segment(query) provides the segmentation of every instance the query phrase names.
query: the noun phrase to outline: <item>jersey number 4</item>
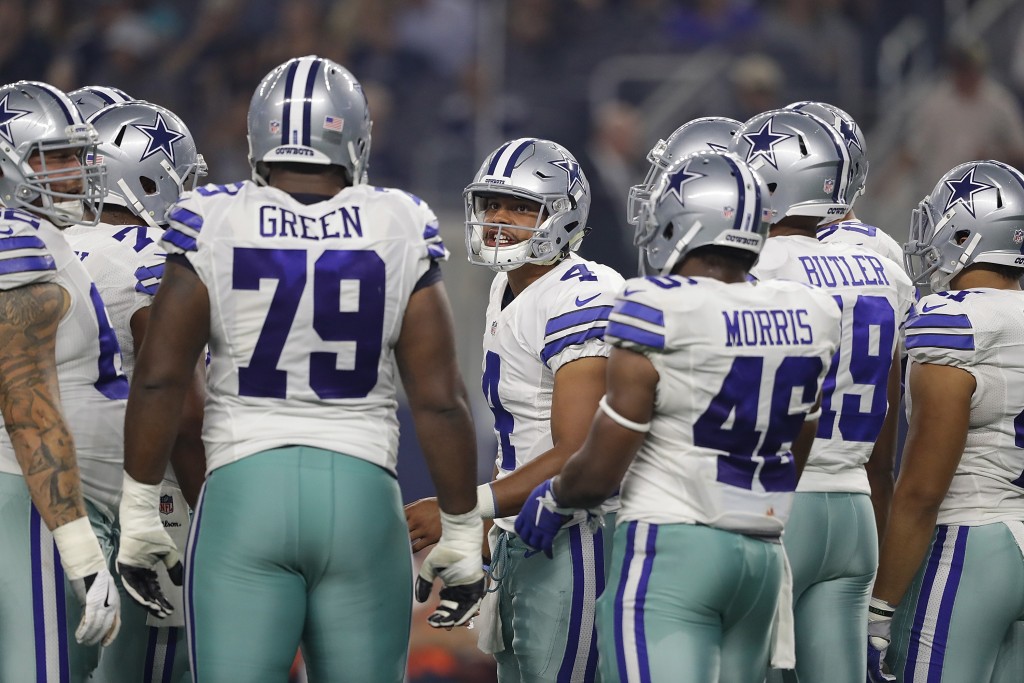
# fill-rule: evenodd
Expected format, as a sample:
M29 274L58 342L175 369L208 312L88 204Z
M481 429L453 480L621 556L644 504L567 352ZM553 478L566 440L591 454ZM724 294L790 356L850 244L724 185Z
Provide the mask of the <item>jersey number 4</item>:
M343 250L327 250L318 257L312 267L312 328L323 342L354 342L354 363L352 369L338 370L338 352L316 350L308 353L307 376L308 385L320 399L342 399L366 397L377 383L383 331L386 273L384 261L373 251ZM299 249L234 248L233 290L259 290L262 281L271 280L277 283L252 355L247 366L238 368L239 394L244 396L286 398L288 388L288 372L278 368L308 284L307 251ZM342 283L358 287L358 305L355 310L342 310ZM316 346L307 330L299 330L294 341L307 346ZM286 367L295 367L294 351L286 356Z

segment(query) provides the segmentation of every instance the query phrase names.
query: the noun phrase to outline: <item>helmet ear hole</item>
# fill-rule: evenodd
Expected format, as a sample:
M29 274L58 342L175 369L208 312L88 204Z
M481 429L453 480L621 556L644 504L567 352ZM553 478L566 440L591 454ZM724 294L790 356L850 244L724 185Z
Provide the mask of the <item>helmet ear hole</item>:
M123 139L127 129L127 125L122 125L119 130L113 141L114 146L120 148L122 145Z
M140 184L147 195L151 195L156 194L158 190L157 183L152 179L148 177L144 176L140 176L139 179Z
M970 234L970 230L959 230L954 233L954 240L957 245L961 245L969 238Z
M671 240L673 237L675 231L673 222L668 222L664 228L662 232L662 237L666 240Z
M799 143L800 152L801 156L805 157L809 155L808 148L804 137L801 133L801 135L797 135L797 139Z

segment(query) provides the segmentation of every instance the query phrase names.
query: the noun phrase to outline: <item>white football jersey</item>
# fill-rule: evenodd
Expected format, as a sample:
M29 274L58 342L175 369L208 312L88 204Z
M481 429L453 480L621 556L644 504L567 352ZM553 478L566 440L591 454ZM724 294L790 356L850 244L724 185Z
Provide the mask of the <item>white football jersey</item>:
M69 293L71 305L58 327L56 342L56 361L62 411L74 440L84 495L112 518L119 502L123 464L123 429L128 383L121 371L121 359L117 339L97 288L60 230L44 219L18 209L2 208L0 212L0 290L7 290L39 283L56 283ZM0 471L21 475L8 433L4 429L0 435Z
M499 480L553 447L550 420L555 373L564 365L579 358L610 355L610 348L604 341L604 333L616 294L624 283L622 277L611 268L571 254L509 301L508 276L503 272L497 273L492 281L483 338L482 389L494 417L494 429L498 444L496 466ZM501 528L512 531L516 520L514 516L494 520Z
M864 247L838 242L820 242L812 237L786 236L768 239L751 274L760 280L788 279L824 289L836 299L842 310L842 336L839 349L822 389L822 412L816 439L798 487L799 491L871 493L864 465L869 458L888 409L887 390L888 374L900 334L914 300L914 290L908 277L897 264Z
M972 525L1024 519L1024 294L1016 291L982 288L929 295L922 298L907 325L906 343L912 363L907 373L915 372L913 363L939 364L960 368L972 374L977 384L972 398L969 429L964 450L951 484L938 512L937 524ZM906 398L908 414L914 409L909 392Z
M840 337L840 310L831 297L817 289L791 282L725 283L715 279L673 276L629 279L614 307L606 335L612 345L644 354L660 374L650 430L622 482L618 521L641 521L653 524L702 524L741 533L778 537L788 517L796 484L796 467L789 449L816 400Z
M184 255L209 291L211 311L210 359L204 427L208 472L257 452L292 444L329 449L361 458L395 472L398 432L394 353L409 297L435 261L447 258L434 213L420 199L398 190L362 185L350 187L330 198L308 205L280 190L247 181L226 186L209 185L183 195L168 213L171 225L161 243L170 256Z
M863 246L874 252L891 260L905 270L904 254L902 245L881 229L864 223L858 220L847 220L819 227L817 231L817 239L822 242L838 242Z

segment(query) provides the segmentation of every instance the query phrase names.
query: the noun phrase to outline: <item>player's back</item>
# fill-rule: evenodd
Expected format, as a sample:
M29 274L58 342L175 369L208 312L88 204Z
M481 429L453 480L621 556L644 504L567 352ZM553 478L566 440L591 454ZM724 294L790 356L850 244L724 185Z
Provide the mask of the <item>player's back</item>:
M332 197L294 197L278 189L247 182L226 186L208 186L184 195L168 214L172 224L161 242L170 254L184 254L208 290L211 309L210 362L204 430L209 470L254 453L291 443L342 451L394 471L398 438L393 353L409 298L434 261L447 257L438 234L436 217L421 200L401 191L361 185L348 188Z
M875 253L891 260L904 269L904 256L902 246L888 234L878 227L866 224L858 220L845 220L818 228L817 237L819 241L851 244L864 247Z
M762 280L789 279L823 289L833 296L842 309L842 340L822 389L822 411L816 440L800 482L800 491L836 491L870 493L865 467L888 410L887 381L899 334L913 301L913 289L909 279L897 264L861 246L836 242L823 243L811 237L785 236L768 239L752 274Z
M606 336L612 344L647 355L659 374L655 411L647 437L622 483L620 519L662 524L675 523L704 524L744 533L778 537L788 515L797 476L789 450L815 400L839 339L839 309L830 297L810 287L790 282L743 283L727 284L714 279L673 276L628 280L613 311Z
M1024 295L1020 291L981 288L929 295L920 300L915 313L907 323L907 345L910 358L914 363L932 363L960 368L972 374L977 384L971 403L971 417L964 451L938 515L938 524L977 524L1008 520L1024 520L1024 440L1021 435L1024 422ZM907 411L913 408L911 394L907 394Z
M50 223L21 210L0 208L0 289L6 290L38 283L55 283L66 291L70 299L70 307L58 326L55 352L62 410L74 440L85 496L113 516L120 493L124 413L129 384L122 373L118 343L97 288L60 231ZM0 471L21 474L6 429L0 436Z

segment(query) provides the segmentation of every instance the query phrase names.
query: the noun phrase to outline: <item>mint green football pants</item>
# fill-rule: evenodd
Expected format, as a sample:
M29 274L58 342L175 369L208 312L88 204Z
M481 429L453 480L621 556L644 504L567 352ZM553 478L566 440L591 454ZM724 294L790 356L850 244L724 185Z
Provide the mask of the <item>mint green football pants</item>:
M194 683L278 683L288 680L289 669L300 642L310 679L320 682L399 683L405 675L412 605L411 553L397 480L384 469L360 459L316 448L293 446L261 452L214 470L206 481L194 517L187 551L185 586L188 640Z

